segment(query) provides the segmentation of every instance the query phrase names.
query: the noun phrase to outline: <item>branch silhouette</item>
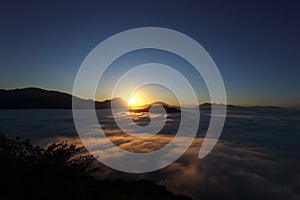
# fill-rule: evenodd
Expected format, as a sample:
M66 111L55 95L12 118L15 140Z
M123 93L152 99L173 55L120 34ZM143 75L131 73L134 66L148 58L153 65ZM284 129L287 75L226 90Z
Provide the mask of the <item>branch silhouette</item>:
M92 176L94 170L90 165L94 159L91 155L83 156L79 154L83 148L66 142L61 142L52 144L45 148L38 146L33 146L29 140L22 141L18 138L12 139L5 136L4 134L0 133L0 159L1 163L0 168L1 199L65 199L83 199L87 200L92 199L108 199L106 200L117 199L131 200L140 199L173 199L178 200L191 198L172 194L163 186L155 184L147 180L143 180L128 182L121 180L98 180Z

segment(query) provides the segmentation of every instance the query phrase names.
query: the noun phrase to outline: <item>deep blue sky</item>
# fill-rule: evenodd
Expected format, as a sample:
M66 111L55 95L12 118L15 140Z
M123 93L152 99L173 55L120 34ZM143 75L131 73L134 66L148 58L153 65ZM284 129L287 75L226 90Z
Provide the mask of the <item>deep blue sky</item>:
M227 92L229 103L247 105L268 105L299 106L300 98L299 88L300 84L300 5L299 1L252 1L163 1L76 1L19 1L0 1L0 88L17 88L32 86L71 92L76 73L85 56L97 45L108 37L125 30L138 27L155 26L169 28L185 33L199 42L208 52L214 60L222 74Z

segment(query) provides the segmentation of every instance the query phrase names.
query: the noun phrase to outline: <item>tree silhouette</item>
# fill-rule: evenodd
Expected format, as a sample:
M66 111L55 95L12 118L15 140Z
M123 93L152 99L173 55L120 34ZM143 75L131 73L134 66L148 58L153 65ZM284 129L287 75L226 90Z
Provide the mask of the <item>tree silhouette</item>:
M86 200L93 199L122 199L126 200L145 199L191 199L188 197L184 197L172 194L164 186L160 186L146 180L127 182L123 180L97 180L90 174L95 170L90 168L90 163L94 160L92 156L80 156L79 154L82 149L66 142L53 143L46 148L32 145L29 140L21 141L19 138L13 139L5 137L5 135L0 133L0 182L1 188L0 199L44 199L82 199Z

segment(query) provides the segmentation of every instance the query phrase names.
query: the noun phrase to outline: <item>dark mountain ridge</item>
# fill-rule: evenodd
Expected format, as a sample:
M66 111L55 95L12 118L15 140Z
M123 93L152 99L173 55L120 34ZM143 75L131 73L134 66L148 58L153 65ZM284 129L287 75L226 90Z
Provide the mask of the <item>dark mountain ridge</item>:
M32 87L30 88L16 89L12 90L8 90L0 89L0 109L72 109L72 95L65 93L56 91L46 90ZM95 104L96 109L110 108L112 101L118 107L126 107L126 103L120 98L115 98L111 100L108 100L101 102L91 100L87 100L75 97L77 102L81 103L83 105L92 103L96 103Z
M240 109L247 110L256 110L254 109L262 110L278 110L283 108L276 106L244 106L229 105L210 103L204 103L200 105L199 104L199 109L202 110L211 110L212 105L217 109L221 109L225 107L226 105L226 109L229 110L242 110Z
M72 109L72 95L67 93L51 90L45 90L40 88L30 87L29 88L15 89L10 90L0 89L0 109ZM117 108L127 108L127 103L121 98L114 98L110 100L106 100L101 102L97 101L82 99L75 96L76 101L83 105L94 103L96 109L107 109L111 108L111 103ZM173 106L171 106L163 102L155 102L151 104L147 104L141 108L135 109L130 109L130 111L137 112L148 112L151 106L158 104L162 105L166 110L168 112L180 112L180 108ZM273 106L243 106L227 105L227 110L242 109L257 109L261 110L266 109L282 109L281 107ZM218 104L204 103L199 105L199 109L204 110L211 110L211 106L213 105L217 108L224 108L225 104Z

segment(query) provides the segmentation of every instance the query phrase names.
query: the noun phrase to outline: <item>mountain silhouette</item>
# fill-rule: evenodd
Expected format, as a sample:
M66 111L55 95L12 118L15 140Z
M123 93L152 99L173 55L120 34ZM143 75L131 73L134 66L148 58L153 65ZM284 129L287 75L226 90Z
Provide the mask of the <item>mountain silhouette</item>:
M173 106L171 106L164 102L153 102L155 103L147 104L139 108L133 108L128 110L131 112L149 112L150 108L152 108L152 111L155 112L160 112L160 109L156 109L157 105L161 105L166 111L168 113L180 112L181 111L180 108Z
M242 110L240 109L247 110L271 110L269 109L275 110L282 109L281 107L275 106L243 106L229 105L210 103L205 102L207 103L200 104L199 107L200 110L211 110L212 105L217 109L223 109L226 105L226 109L229 110Z
M72 109L72 95L66 93L55 91L44 90L44 89L29 87L31 88L16 89L12 90L8 90L0 89L0 109ZM120 98L115 98L111 100L107 100L102 102L95 101L82 99L74 96L75 100L83 105L94 103L97 110L98 109L104 109L111 108L111 102L117 107L126 107L125 101Z
M14 89L10 90L0 89L0 109L72 109L72 100L73 96L70 94L62 92L50 90L45 90L40 88L28 87L30 88ZM106 100L101 102L97 101L83 99L76 97L73 98L85 108L87 108L83 106L88 105L94 104L96 109L110 109L112 104L113 104L115 108L127 108L127 104L121 97L114 98L110 100ZM165 109L167 113L176 112L180 112L180 108L166 104L165 102L153 102L155 103L147 104L138 108L130 109L131 112L149 112L150 107L154 106L158 104L162 105ZM274 109L272 110L283 109L276 106L243 106L227 105L227 110L241 109L262 110L267 110ZM224 108L224 104L204 103L198 106L200 110L211 110L211 106L213 105L217 108Z

